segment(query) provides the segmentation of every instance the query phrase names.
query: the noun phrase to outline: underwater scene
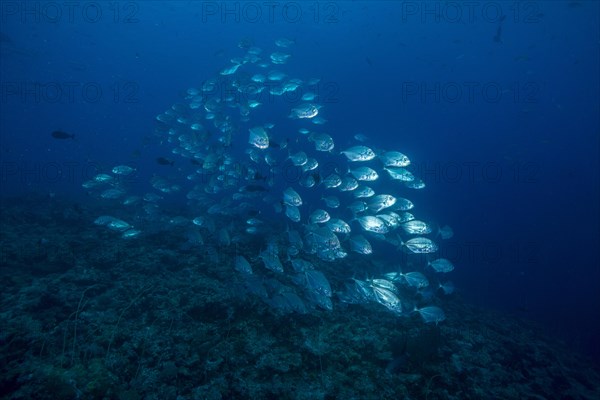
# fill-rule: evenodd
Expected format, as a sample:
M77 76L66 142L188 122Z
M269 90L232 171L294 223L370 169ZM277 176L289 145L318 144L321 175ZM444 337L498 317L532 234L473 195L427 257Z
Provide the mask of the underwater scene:
M600 399L600 78L600 3L583 1L448 2L442 1L320 1L284 2L222 1L4 1L0 3L0 348L1 360L0 399Z

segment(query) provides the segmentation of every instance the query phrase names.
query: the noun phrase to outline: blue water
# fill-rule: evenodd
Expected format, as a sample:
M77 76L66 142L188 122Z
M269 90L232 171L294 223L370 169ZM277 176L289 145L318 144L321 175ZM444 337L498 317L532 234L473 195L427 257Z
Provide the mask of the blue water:
M337 149L350 145L353 134L364 133L376 144L396 147L412 157L428 187L412 199L427 215L453 227L456 239L446 251L457 267L452 276L461 296L475 304L510 312L538 321L577 350L600 359L597 338L600 334L599 186L599 2L485 2L470 6L455 3L381 2L278 3L273 9L260 2L155 2L77 3L71 11L60 3L2 1L0 154L1 196L8 197L34 192L89 202L80 184L98 172L119 164L136 165L138 185L146 191L147 179L164 168L155 163L156 157L171 155L152 135L156 116L178 100L185 90L213 76L239 54L237 43L248 37L258 46L269 47L279 36L294 39L293 57L286 69L291 76L319 77L328 133L334 137ZM49 134L56 129L75 134L76 140L55 140ZM240 146L245 148L247 137L243 135Z

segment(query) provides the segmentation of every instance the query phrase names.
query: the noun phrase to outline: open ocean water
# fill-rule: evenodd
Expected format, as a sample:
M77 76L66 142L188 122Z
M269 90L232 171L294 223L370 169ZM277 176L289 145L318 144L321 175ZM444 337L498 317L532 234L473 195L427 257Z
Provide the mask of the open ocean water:
M600 164L600 3L589 1L351 1L261 2L247 1L0 1L0 398L21 399L600 399Z

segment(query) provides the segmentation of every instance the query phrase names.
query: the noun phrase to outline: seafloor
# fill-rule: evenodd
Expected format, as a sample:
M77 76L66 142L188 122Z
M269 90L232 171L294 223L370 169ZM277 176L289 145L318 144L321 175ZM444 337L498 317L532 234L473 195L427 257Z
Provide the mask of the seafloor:
M106 211L55 199L32 197L4 201L0 212L1 362L0 394L7 399L367 399L600 399L600 373L590 363L547 336L534 324L467 305L457 295L445 300L446 321L438 325L426 325L418 318L398 318L377 303L366 306L334 304L334 312L316 310L307 315L273 313L264 302L250 296L240 296L230 249L212 251L180 245L181 237L167 231L128 241L91 223Z

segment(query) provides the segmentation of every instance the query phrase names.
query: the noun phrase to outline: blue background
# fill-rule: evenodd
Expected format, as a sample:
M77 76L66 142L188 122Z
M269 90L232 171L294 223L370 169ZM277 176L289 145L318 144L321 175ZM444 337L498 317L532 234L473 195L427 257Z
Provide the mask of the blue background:
M599 2L480 2L470 7L457 3L387 2L281 2L271 10L261 2L119 2L77 3L71 15L62 2L2 2L0 157L2 197L35 192L60 196L82 202L90 201L80 184L98 172L119 164L136 165L141 188L157 169L155 157L170 155L153 135L155 116L170 107L188 87L197 86L229 64L229 58L241 55L238 40L250 37L258 47L270 47L279 36L294 39L293 57L286 69L291 76L321 77L320 92L327 129L340 149L348 145L353 134L366 133L376 145L399 148L416 162L415 168L429 185L412 199L434 218L455 228L455 245L446 251L457 267L452 277L462 297L475 304L500 309L542 322L550 332L566 339L576 349L600 359L599 232ZM76 134L76 140L54 140L49 133L58 129Z

